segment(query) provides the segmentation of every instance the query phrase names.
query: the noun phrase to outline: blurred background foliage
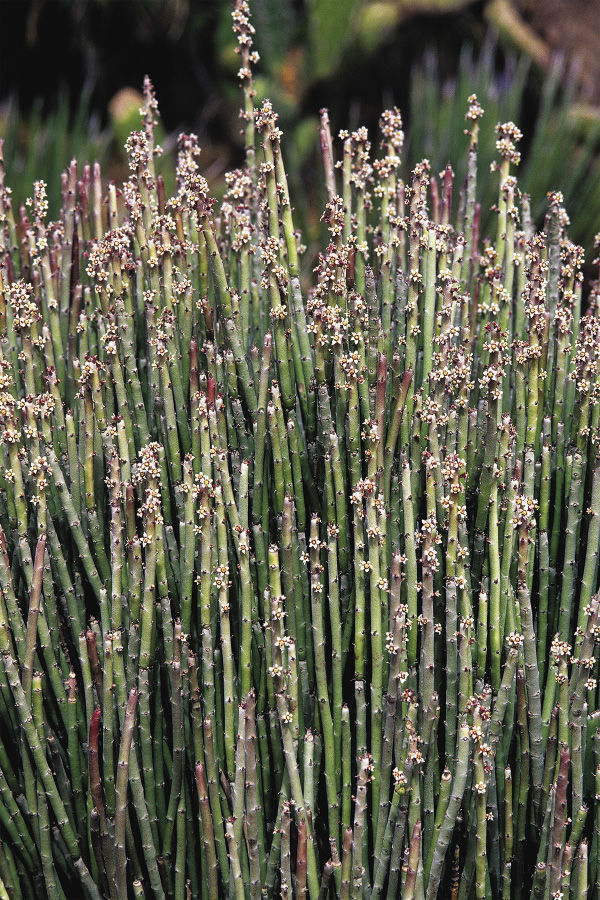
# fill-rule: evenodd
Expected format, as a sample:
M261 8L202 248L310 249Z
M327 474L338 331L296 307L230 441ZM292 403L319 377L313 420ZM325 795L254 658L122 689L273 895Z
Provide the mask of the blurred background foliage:
M545 193L552 189L562 189L572 221L574 238L585 244L591 260L593 234L600 229L600 4L595 0L255 0L250 1L261 60L256 73L257 99L269 96L280 113L289 170L306 208L298 210L309 243L319 229L318 110L328 106L334 130L366 124L375 144L380 110L395 103L401 108L406 125L405 175L423 155L430 159L433 173L441 170L450 158L457 167L457 185L463 183L465 158L464 117L467 96L475 90L486 111L480 141L480 181L483 189L482 224L498 190L488 168L495 155L495 122L513 118L525 133L519 186L535 196L534 214L543 217ZM164 172L169 172L169 155L180 130L193 130L201 136L203 171L218 194L224 171L242 160L238 113L237 67L228 0L0 0L0 137L4 137L8 177L17 206L30 194L34 178L48 181L52 215L60 201L60 173L72 155L83 161L100 160L107 178L121 179L125 173L123 145L127 132L138 124L139 89L146 71L154 81L163 118Z

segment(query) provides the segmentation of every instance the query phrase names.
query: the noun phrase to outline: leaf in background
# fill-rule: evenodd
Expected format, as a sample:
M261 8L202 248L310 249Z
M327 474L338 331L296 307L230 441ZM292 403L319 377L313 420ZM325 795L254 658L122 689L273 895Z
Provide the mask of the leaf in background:
M255 0L252 4L252 12L253 22L256 29L255 43L261 57L262 65L272 76L283 62L291 46L296 26L296 16L291 0Z
M391 0L381 0L381 2L368 2L360 11L357 31L361 48L367 53L372 53L390 34L397 25L398 21L398 13L397 4Z
M336 67L352 33L352 22L355 13L362 4L362 0L309 0L309 36L313 69L315 79L327 77Z

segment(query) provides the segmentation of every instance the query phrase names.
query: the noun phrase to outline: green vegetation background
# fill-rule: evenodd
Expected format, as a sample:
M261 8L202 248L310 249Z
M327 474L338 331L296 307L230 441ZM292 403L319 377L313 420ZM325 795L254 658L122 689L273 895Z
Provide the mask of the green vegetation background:
M600 215L600 120L571 58L553 56L527 24L527 2L446 0L256 0L251 4L260 59L256 86L259 99L270 96L286 130L287 165L296 195L305 198L305 207L296 211L309 247L319 234L318 157L317 115L320 107L328 106L334 130L366 124L373 133L381 107L397 104L403 112L408 136L404 174L426 153L436 173L451 159L463 159L466 97L475 90L487 111L480 143L483 233L495 195L488 165L494 155L493 123L513 118L526 134L519 185L538 199L537 217L542 216L546 191L561 189L572 221L572 239L584 243L588 262L594 257L591 238ZM138 119L139 91L145 72L154 80L163 119L164 171L173 171L169 156L178 132L191 129L200 135L203 171L217 194L225 171L241 161L238 109L237 65L230 25L230 2L219 0L38 0L28 3L0 2L0 129L9 180L17 207L30 195L34 177L48 182L51 214L57 216L60 202L58 172L64 170L70 158L101 162L106 176L121 179L125 169L123 141Z

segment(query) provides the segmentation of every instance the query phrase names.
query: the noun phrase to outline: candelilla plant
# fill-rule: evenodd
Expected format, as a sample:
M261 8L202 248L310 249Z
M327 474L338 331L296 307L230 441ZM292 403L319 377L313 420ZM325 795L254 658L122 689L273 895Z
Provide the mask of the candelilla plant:
M480 104L471 96L466 116L467 181L456 189L450 165L438 177L424 159L407 178L402 167L403 126L397 109L384 112L376 148L363 128L333 140L324 110L320 130L327 201L323 215L324 245L312 272L307 272L287 181L281 131L271 104L254 105L252 31L246 0L236 0L233 16L241 60L246 165L230 173L221 205L210 197L194 135L179 138L176 194L169 198L155 169L156 99L146 79L141 127L126 143L132 175L120 190L74 160L62 177L61 219L48 223L45 184L36 181L29 207L14 211L0 164L0 895L15 898L341 898L600 898L600 700L598 688L600 505L600 297L596 284L583 294L581 249L570 242L561 195L550 194L543 230L537 232L515 176L520 133L512 122L497 126L497 225L489 238L481 235L476 180Z

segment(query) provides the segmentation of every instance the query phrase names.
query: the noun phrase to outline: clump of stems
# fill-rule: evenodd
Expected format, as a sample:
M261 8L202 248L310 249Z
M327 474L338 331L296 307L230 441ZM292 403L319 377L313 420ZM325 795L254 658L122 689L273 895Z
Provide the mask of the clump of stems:
M95 168L71 163L63 178L61 219L48 222L45 184L37 181L29 208L13 209L0 158L0 894L4 897L303 897L503 898L600 896L600 732L598 682L600 506L600 309L596 282L583 298L582 250L571 243L561 195L551 194L543 230L535 229L515 175L520 134L513 122L497 126L497 230L489 238L479 235L477 140L482 109L473 95L467 111L468 182L456 187L450 165L438 177L425 159L408 175L402 168L402 124L398 109L384 111L375 149L364 128L333 139L323 110L320 133L327 195L322 248L313 272L307 272L286 176L283 137L270 102L254 106L252 28L245 0L235 0L233 16L241 63L246 164L229 174L223 202L211 198L193 134L179 137L176 193L169 198L155 169L156 98L146 78L141 127L127 141L131 177L118 189Z

